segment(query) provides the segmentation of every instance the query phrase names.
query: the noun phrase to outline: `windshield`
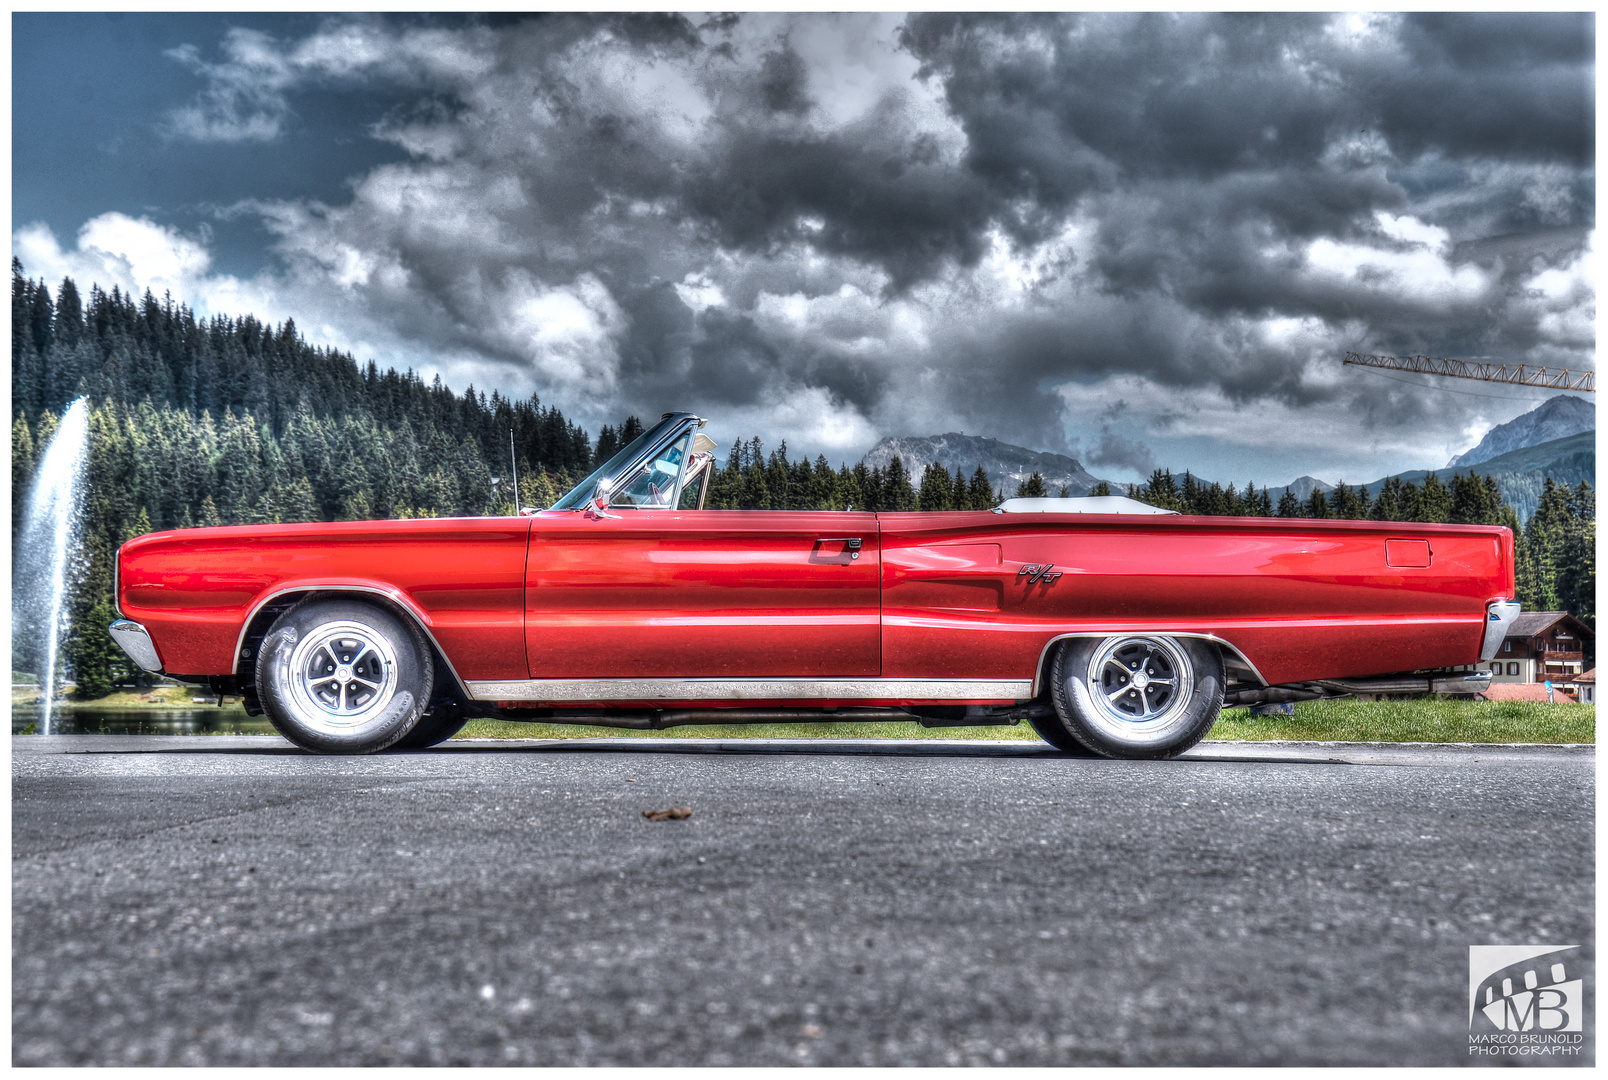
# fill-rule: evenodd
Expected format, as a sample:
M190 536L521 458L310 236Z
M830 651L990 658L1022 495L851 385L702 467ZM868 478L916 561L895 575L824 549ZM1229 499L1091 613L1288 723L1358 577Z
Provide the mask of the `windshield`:
M632 441L550 507L554 510L574 510L583 506L592 493L598 480L604 477L613 477L669 427L679 422L681 417L673 415L665 418Z
M637 469L633 475L620 483L611 500L611 507L669 507L674 501L686 450L693 434L689 431L660 452L645 467Z

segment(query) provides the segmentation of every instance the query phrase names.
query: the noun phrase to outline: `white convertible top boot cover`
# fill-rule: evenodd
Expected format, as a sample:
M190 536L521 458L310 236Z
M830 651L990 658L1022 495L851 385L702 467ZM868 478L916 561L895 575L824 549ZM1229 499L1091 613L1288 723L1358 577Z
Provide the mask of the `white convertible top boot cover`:
M1100 496L1094 497L1060 498L1013 498L1005 501L993 512L1000 513L1064 513L1153 515L1176 514L1176 511L1159 508L1122 496Z

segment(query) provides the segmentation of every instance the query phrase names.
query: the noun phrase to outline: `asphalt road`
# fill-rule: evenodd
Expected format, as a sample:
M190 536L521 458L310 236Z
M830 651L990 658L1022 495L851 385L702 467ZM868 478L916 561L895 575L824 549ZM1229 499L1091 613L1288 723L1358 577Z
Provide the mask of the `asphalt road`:
M274 738L13 738L13 1062L20 1065L611 1064L1467 1064L1469 944L1579 944L1594 995L1594 750L1217 743L1172 763L1069 759L1031 744L652 741L479 743L365 758L308 757ZM684 805L692 817L651 824L641 812Z

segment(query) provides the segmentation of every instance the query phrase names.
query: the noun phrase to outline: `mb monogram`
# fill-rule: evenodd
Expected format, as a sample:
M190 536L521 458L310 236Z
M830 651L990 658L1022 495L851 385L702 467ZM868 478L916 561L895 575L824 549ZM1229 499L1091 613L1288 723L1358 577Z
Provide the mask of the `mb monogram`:
M1469 1055L1479 1057L1580 1057L1583 1043L1584 985L1576 946L1470 946Z

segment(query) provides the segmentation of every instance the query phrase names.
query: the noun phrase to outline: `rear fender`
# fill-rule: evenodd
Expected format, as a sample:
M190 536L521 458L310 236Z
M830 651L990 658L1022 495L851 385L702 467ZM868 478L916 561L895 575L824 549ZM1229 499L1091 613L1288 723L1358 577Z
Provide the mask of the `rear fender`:
M1060 642L1071 639L1105 638L1130 633L1147 636L1160 637L1186 638L1209 641L1218 647L1226 662L1236 662L1244 666L1263 687L1269 685L1258 669L1237 647L1218 636L1205 633L1147 629L1135 631L1070 632L1049 639L1042 651L1034 677L1033 696L1035 700L1048 689L1048 667L1054 647Z

